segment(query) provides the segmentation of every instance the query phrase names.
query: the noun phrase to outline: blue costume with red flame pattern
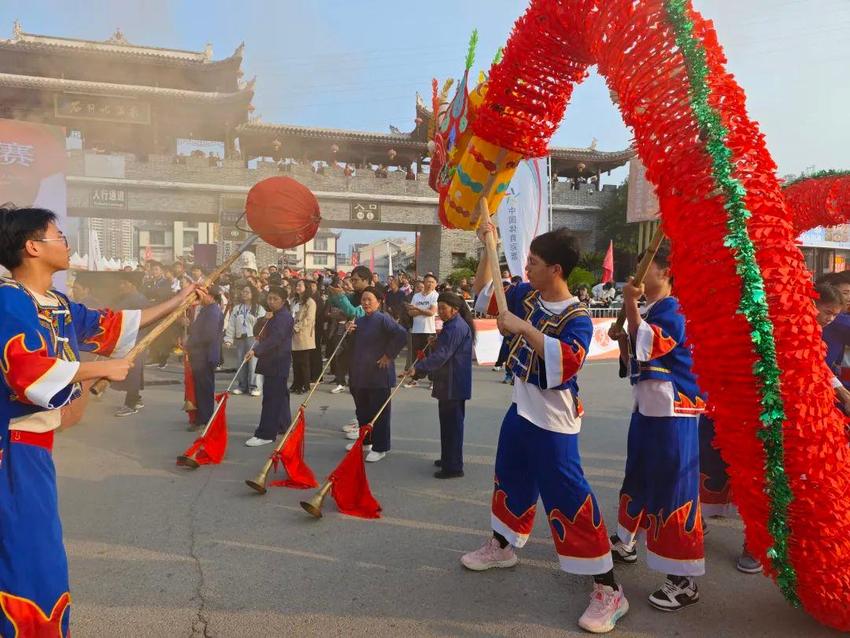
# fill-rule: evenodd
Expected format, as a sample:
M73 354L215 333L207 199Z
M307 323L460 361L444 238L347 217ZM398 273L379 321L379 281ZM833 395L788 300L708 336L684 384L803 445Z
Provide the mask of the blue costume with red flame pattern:
M590 575L604 574L613 569L609 541L598 503L583 473L578 446L578 436L583 411L578 396L577 374L584 362L593 333L593 325L587 309L574 298L557 303L543 302L539 293L525 282L508 287L506 291L509 310L545 334L543 357L521 336L512 337L507 367L515 376L513 400L501 426L495 468L495 483L491 514L491 527L514 547L523 547L532 531L538 498L542 498L561 568L570 573Z
M633 544L639 532L645 532L648 554L647 563L650 568L675 576L698 576L704 573L703 533L700 511L700 465L698 420L705 406L692 371L691 350L686 344L685 323L676 297L667 296L641 309L642 320L630 345L631 382L634 388L636 401L629 428L625 475L620 495L618 522L618 536L623 543Z
M71 382L80 366L78 356L81 350L105 356L125 354L134 344L140 320L140 311L111 312L91 310L53 290L48 297L36 297L12 279L0 279L0 346L2 350L2 378L0 382L0 636L8 638L68 636L70 610L68 572L58 508L55 470L51 454L55 429L61 424L60 408L81 394L80 384Z

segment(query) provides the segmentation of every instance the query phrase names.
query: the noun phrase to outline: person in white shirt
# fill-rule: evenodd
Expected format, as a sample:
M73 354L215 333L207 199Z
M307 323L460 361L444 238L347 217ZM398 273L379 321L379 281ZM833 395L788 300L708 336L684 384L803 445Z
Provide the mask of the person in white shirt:
M581 628L596 633L609 632L628 610L628 603L614 576L611 548L599 505L583 473L578 448L582 411L576 378L588 352L594 328L587 308L571 292L566 281L579 259L578 241L563 228L537 236L531 243L526 268L526 281L512 285L506 289L507 309L497 315L501 334L512 335L507 367L515 376L512 401L501 427L495 462L495 481L490 520L492 535L481 548L460 558L464 567L475 571L516 566L518 559L514 549L524 547L533 527L538 498L542 499L562 571L593 576L594 583L589 606L579 620ZM477 293L491 282L487 253L480 262L474 286ZM489 221L478 230L482 243L488 232L496 232ZM487 314L498 314L492 299ZM487 293L478 296L487 302Z
M417 352L424 350L430 337L436 336L436 318L439 294L436 290L437 280L433 274L427 273L423 280L423 291L415 293L410 302L406 306L409 315L412 319L411 336L411 356L415 358ZM412 379L405 387L415 387L419 383Z
M237 361L241 363L252 346L254 339L254 327L258 319L265 316L266 312L257 299L258 295L253 287L246 285L240 289L240 302L233 307L226 322L224 344L228 348L236 346ZM261 388L258 384L258 378L256 371L257 359L253 358L241 368L233 395L249 394L256 397L261 395Z

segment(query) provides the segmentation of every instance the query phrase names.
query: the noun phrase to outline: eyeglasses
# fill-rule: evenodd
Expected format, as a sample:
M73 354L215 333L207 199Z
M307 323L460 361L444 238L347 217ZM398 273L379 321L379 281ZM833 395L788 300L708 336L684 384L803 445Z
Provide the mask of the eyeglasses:
M64 235L57 238L47 238L35 239L32 241L45 242L55 242L59 241L63 242L66 248L69 248L68 238Z

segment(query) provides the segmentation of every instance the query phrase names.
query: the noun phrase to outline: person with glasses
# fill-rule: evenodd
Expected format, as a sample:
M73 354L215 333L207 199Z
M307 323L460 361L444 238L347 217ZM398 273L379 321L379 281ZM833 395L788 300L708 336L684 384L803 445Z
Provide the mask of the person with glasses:
M61 635L68 635L70 598L67 561L62 538L55 473L52 455L54 433L62 424L62 408L81 396L81 382L105 378L115 382L126 378L131 365L126 355L134 344L139 329L174 311L196 288L191 285L167 301L143 310L94 310L72 300L53 288L53 275L69 268L68 241L58 227L55 213L42 208L18 208L8 205L0 207L0 262L12 275L0 280L0 343L3 354L0 367L0 636L24 635L16 628L29 627L40 619L54 618L61 627ZM107 359L80 362L80 351L89 351Z

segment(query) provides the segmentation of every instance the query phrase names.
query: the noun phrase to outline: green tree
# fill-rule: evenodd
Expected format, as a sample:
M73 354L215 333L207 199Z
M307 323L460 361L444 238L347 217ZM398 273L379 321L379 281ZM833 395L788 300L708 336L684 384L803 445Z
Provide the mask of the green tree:
M460 281L464 278L471 282L475 275L475 271L468 268L458 268L453 271L448 275L447 279L450 284L454 285L458 285Z
M628 181L626 180L616 191L614 195L602 209L599 214L599 218L597 249L604 252L608 248L609 240L613 240L615 248L628 251L633 251L637 241L637 224L627 224L626 219L626 214L628 198Z

